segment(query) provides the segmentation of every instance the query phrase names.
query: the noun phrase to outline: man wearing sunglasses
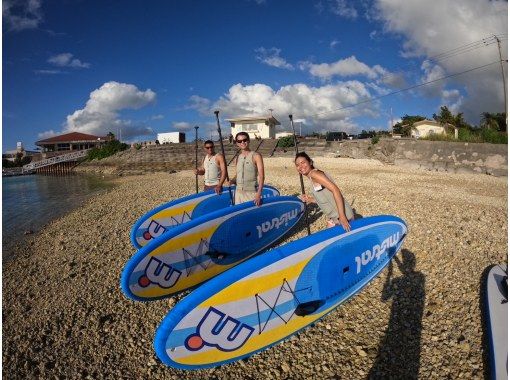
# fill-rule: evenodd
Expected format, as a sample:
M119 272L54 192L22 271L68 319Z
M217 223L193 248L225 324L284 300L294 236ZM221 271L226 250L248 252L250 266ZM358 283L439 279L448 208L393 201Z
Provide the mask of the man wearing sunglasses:
M197 170L195 170L195 174L200 175L204 175L204 191L209 190L215 190L216 194L221 194L223 184L226 178L226 165L224 156L220 153L216 154L214 144L211 140L204 141L204 148L206 155L202 163L202 166Z
M259 207L262 203L262 199L261 195L264 182L264 166L261 154L250 150L249 145L249 135L245 132L240 132L236 134L235 140L236 144L240 150L240 152L236 159L236 174L230 183L236 185L235 200L235 204L239 204L244 202L253 201Z

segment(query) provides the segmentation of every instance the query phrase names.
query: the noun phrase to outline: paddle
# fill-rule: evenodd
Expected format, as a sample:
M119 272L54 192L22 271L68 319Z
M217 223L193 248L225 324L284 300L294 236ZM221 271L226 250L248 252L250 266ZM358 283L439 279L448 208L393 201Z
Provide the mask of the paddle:
M295 147L295 152L297 156L298 153L297 140L293 121L293 117L291 113L289 116L293 132L294 143ZM305 204L304 211L307 228L308 235L312 234L311 233L309 222L307 206L306 202L304 202ZM302 195L305 195L305 190L304 185L303 176L301 173L299 174L300 178L301 189Z
M219 119L219 111L214 111L214 113L216 117L217 127L217 131L218 131L221 149L225 162L226 164L226 158L223 142L221 131L221 129ZM231 201L231 205L234 205L234 200L232 195L231 186L229 185L228 187L230 199ZM230 181L228 171L228 167L225 167L226 173L226 178L229 183Z
M195 179L196 189L196 193L198 193L198 131L199 127L197 126L195 126L195 169Z

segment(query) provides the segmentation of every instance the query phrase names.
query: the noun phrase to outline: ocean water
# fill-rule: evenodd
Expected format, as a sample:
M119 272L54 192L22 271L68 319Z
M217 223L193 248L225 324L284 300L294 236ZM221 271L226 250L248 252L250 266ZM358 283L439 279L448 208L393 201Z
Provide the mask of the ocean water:
M112 187L110 183L98 177L81 175L54 176L44 175L28 175L13 177L2 177L2 259L9 258L10 248L14 244L23 240L27 231L37 232L46 224L52 220L65 214L80 205L91 196Z

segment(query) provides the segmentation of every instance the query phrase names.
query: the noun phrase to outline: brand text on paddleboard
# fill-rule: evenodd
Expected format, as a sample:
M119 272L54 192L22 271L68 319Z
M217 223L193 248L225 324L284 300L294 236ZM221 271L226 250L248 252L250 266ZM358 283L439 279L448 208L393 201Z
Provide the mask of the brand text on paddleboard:
M355 257L355 259L357 266L357 273L360 273L362 267L366 265L375 259L379 260L380 256L384 253L390 248L394 246L399 242L400 233L398 232L387 238L383 241L381 245L376 244L371 250L367 250L360 255Z
M292 211L286 212L279 217L280 218L276 217L268 221L262 223L256 226L258 233L258 237L261 238L263 234L275 228L279 229L281 225L287 226L287 224L298 216L301 210L299 209L293 209Z

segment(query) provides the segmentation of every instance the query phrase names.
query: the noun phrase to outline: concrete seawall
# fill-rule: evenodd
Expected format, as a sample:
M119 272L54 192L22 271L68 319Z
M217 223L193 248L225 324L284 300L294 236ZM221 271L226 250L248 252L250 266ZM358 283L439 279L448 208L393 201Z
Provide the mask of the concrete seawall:
M299 142L299 150L308 152L311 157L325 156L330 157L341 157L357 159L375 159L387 164L433 171L457 173L475 173L499 176L507 176L508 168L508 146L504 144L473 143L417 140L411 139L392 139L386 138L373 145L370 139L333 142L317 139L304 139ZM112 174L141 174L151 172L163 172L167 171L193 169L195 164L194 143L171 145L138 150L131 149L102 160L83 163L77 167L77 171L88 172L98 172ZM279 148L274 152L275 156L294 157L294 148L283 149ZM235 147L227 145L227 159L230 160L235 155ZM263 151L262 153L265 159L271 153ZM200 160L203 152L199 152Z
M470 143L458 142L428 141L409 139L396 140L388 139L382 139L377 143L373 145L369 139L327 143L322 149L330 155L353 158L370 158L377 159L385 163L408 167L414 167L434 171L473 173L479 173L497 176L507 176L508 168L508 146L504 144ZM309 150L315 155L320 152L312 146L307 149L304 143L300 149Z

